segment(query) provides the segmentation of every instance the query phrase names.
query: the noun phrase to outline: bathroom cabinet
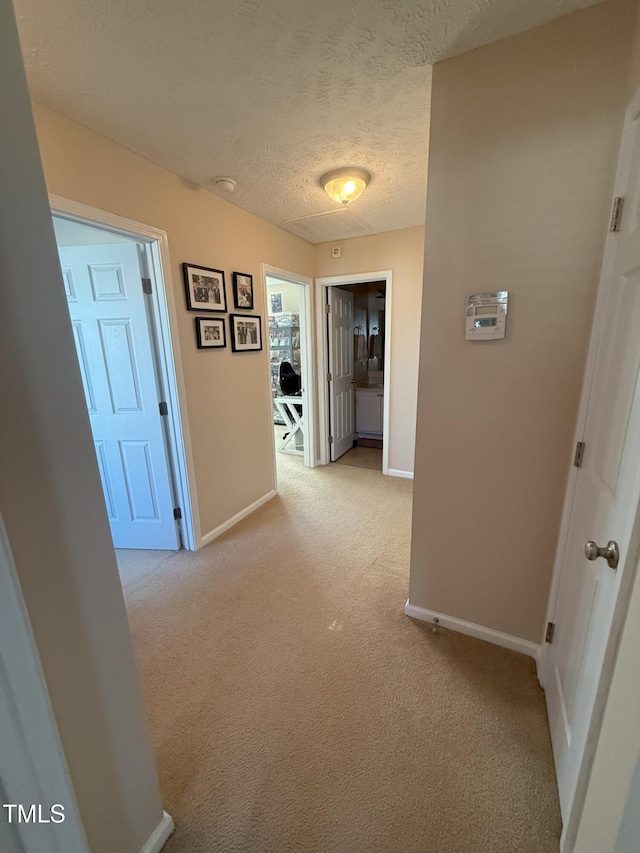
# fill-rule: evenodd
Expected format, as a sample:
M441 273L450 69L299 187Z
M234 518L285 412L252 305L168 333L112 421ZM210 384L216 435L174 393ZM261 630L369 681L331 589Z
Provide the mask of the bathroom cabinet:
M384 390L380 388L356 388L356 427L359 436L381 438L383 433Z

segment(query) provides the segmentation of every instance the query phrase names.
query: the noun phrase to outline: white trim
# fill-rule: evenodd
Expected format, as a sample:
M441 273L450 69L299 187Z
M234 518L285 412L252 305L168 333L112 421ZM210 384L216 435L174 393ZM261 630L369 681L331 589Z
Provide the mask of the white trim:
M8 803L64 805L65 820L61 823L40 826L35 835L31 824L14 823L24 853L90 853L88 846L34 638L4 525L0 516L0 726L3 736L0 740L0 783ZM5 821L7 813L3 809L0 820Z
M391 476L414 480L414 473L412 472L399 469L393 469L389 468L387 472L389 476Z
M214 529L203 535L200 540L199 544L199 548L203 547L220 536L239 522L277 495L277 491L273 489Z
M174 830L174 822L170 815L165 811L163 811L163 817L139 853L159 853Z
M151 245L151 253L154 269L150 271L154 279L153 295L159 323L156 328L162 364L164 388L169 410L168 423L178 503L182 511L182 525L183 545L188 550L195 550L200 531L199 512L196 489L195 467L193 459L183 368L179 340L177 313L174 299L168 295L174 291L170 275L171 264L166 234Z
M261 269L266 318L265 327L268 327L269 306L267 284L267 276L272 276L303 287L300 316L300 328L302 344L301 351L301 365L303 396L304 428L304 452L303 459L305 467L316 467L316 427L313 358L313 278L282 269L262 262ZM272 409L270 361L268 358L268 380L269 404ZM277 461L276 463L275 434L273 438L274 454L273 460L275 481L277 487Z
M432 625L435 618L439 619L438 626L452 630L521 653L538 660L540 652L540 645L532 642L454 617L414 605L408 599L404 609L405 615L412 618Z
M328 372L328 350L326 330L326 313L324 309L327 287L343 285L358 284L385 280L385 342L384 365L383 444L382 473L389 476L389 453L390 437L389 433L391 396L393 392L391 380L392 279L393 275L391 270L378 271L316 278L316 305L317 327L316 331L317 343L317 378L318 422L319 428L317 454L320 465L329 464L329 425L328 421L329 405L327 382L323 380Z
M195 551L201 536L198 505L195 484L195 472L187 411L185 383L180 350L177 318L173 289L168 241L165 231L49 193L49 201L52 213L84 222L150 245L150 258L153 268L150 272L154 278L153 298L157 321L155 328L161 363L162 379L169 409L169 448L177 493L177 499L182 510L182 532L184 548Z

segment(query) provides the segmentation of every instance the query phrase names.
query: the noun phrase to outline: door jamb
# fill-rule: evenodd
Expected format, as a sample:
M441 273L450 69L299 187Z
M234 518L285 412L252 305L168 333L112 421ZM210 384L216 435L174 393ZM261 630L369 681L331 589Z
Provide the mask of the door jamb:
M153 278L154 321L152 332L156 338L159 358L159 367L169 409L168 422L168 451L175 478L176 497L182 511L181 531L184 549L196 551L202 539L200 527L191 439L187 415L186 394L180 349L176 308L172 295L174 291L172 277L167 235L165 231L83 204L49 193L49 201L52 214L119 234L146 245L150 254L150 274Z
M301 373L304 392L303 403L303 412L305 428L303 461L305 467L316 467L316 426L313 363L313 279L299 273L294 273L266 263L261 263L262 284L266 318L265 341L268 328L269 307L267 285L267 276L276 277L290 283L302 286L300 327L301 335ZM276 446L275 448L275 437L271 444L273 448L273 465L275 489L278 490ZM273 409L270 365L268 362L268 384L269 412Z
M602 667L598 676L598 686L587 738L570 813L562 832L561 850L568 853L573 849L586 797L590 772L593 764L613 674L619 639L626 618L628 594L634 581L640 546L640 503L636 508L626 559L618 569L621 579L613 609L611 624ZM616 248L616 233L607 233L593 322L574 441L583 441L591 399L597 359L602 341L605 307L615 262ZM554 621L556 611L577 484L578 469L573 466L575 443L571 446L569 475L554 565L545 625ZM624 185L633 154L631 144L622 149L622 143L612 198L623 195ZM543 636L538 667L538 677L544 689L552 675L549 671L549 647ZM640 112L640 88L631 100L625 114L625 121L621 139L624 140L629 121Z
M42 825L34 836L32 824L15 821L14 825L25 853L63 853L68 850L90 853L53 711L38 652L14 563L6 530L0 515L0 661L0 723L4 736L0 744L0 781L8 802L23 803L60 804L64 806L64 821Z
M391 375L392 284L392 270L380 271L324 277L316 279L316 308L317 324L316 329L317 345L318 381L317 388L318 410L318 464L325 465L330 462L329 443L329 396L326 378L328 373L329 357L326 330L326 312L324 307L327 300L327 288L340 285L363 284L375 281L385 281L385 348L384 371L383 442L382 474L389 475L389 434L391 391L390 379Z

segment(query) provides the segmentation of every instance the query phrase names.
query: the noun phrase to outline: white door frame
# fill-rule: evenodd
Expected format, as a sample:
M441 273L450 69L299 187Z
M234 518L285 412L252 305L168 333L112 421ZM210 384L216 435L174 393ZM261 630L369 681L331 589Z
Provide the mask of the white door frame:
M379 271L324 277L316 279L317 352L318 376L317 396L318 402L318 464L325 465L330 462L329 441L329 394L326 379L329 369L329 356L326 329L326 318L327 288L333 286L361 284L377 281L385 281L385 343L383 379L384 385L382 474L389 475L389 442L390 404L392 390L390 383L391 371L392 285L392 270Z
M0 779L8 803L22 804L28 809L31 804L41 804L48 818L50 805L57 804L64 806L64 822L46 824L18 823L14 809L12 822L25 853L90 853L68 770L39 657L3 522L0 515L0 729L3 733L0 743ZM6 823L9 811L3 809L0 820Z
M49 193L49 202L53 215L112 232L148 246L149 275L152 281L153 321L150 331L155 338L159 376L168 405L167 430L167 450L178 502L182 512L181 528L183 545L186 550L197 550L202 539L195 485L195 473L187 413L185 385L180 350L176 309L173 297L173 288L167 235L165 231Z
M617 570L622 579L617 595L602 668L598 676L597 692L570 815L563 828L561 847L562 853L569 853L573 848L586 796L587 789L612 678L618 642L626 615L629 595L634 580L640 546L640 502L635 510L635 518L627 552ZM603 328L608 288L614 269L616 250L616 235L609 233L606 240L593 323L575 435L576 442L584 440L588 412L590 406L597 359ZM573 507L576 491L578 471L573 464L575 446L574 442L568 459L569 475L553 572L546 623L553 622L557 605ZM632 151L630 145L621 153L613 194L614 198L624 194L623 178L628 172ZM553 676L549 666L548 646L543 635L538 666L539 679L543 689ZM629 104L626 115L636 114L640 108L640 89Z
M315 401L313 367L313 301L312 297L313 279L309 277L282 269L262 262L261 270L263 293L266 317L265 322L265 347L268 352L268 326L269 306L267 286L267 276L271 276L293 284L302 285L302 297L300 301L301 365L301 373L304 402L303 408L304 428L304 451L303 460L305 467L315 467L317 463L315 455L316 433ZM270 360L267 358L267 386L269 402L269 411L273 409L271 382ZM276 491L278 486L275 438L275 432L272 440L274 480Z

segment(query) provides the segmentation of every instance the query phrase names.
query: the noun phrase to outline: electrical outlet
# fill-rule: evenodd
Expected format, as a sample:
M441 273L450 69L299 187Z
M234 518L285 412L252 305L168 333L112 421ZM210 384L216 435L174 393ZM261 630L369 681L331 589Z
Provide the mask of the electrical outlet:
M342 257L342 252L341 245L337 244L339 245L334 245L332 248L332 256L334 259L338 259Z

